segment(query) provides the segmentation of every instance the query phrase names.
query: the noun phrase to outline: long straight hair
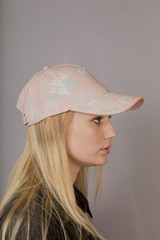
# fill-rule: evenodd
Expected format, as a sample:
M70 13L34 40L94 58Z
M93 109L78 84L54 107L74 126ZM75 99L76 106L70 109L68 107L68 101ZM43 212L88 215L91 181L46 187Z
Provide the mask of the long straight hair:
M83 227L85 229L95 237L105 240L97 231L93 225L90 218L79 208L76 202L71 175L69 167L69 159L67 154L66 141L66 133L69 126L70 125L74 115L74 111L68 111L47 118L35 124L28 127L28 134L24 150L13 169L10 178L7 189L0 206L0 217L7 205L17 194L18 196L15 203L9 211L1 227L1 232L2 240L6 240L6 236L9 232L9 239L14 240L26 213L29 214L29 208L34 198L40 189L43 189L45 198L41 207L45 210L49 217L45 218L45 222L42 221L42 239L46 240L48 228L53 211L57 213L61 225L64 233L65 239L67 239L64 224L58 212L57 205L53 200L52 196L71 218L73 222L78 229L80 234L80 240ZM87 198L88 190L88 185L87 181L88 167L83 167L78 174L74 186L77 187ZM103 166L100 166L97 176L97 185L95 191L95 199L102 188L103 178ZM10 224L15 213L21 207L22 210L14 222L14 226L11 230ZM28 216L28 227L27 240L29 240L29 233L30 219Z

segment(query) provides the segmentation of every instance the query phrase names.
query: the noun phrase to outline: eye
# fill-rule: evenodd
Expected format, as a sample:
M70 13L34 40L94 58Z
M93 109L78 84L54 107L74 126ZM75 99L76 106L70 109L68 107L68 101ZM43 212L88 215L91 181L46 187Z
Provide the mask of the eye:
M96 118L92 121L97 120L98 120L98 122L102 119L102 117L98 117ZM99 124L99 123L94 122L97 124Z
M100 117L100 116L96 118L92 121L97 120L98 120L98 122L104 117ZM108 117L111 118L113 116L111 115ZM100 124L98 123L94 122L97 124Z

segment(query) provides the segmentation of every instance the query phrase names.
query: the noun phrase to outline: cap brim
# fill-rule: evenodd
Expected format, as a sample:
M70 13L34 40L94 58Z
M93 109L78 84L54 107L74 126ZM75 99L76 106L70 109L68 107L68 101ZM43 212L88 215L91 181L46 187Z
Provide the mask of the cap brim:
M142 96L138 96L128 95L113 93L108 92L100 96L87 101L87 102L74 106L71 110L80 112L85 113L93 114L100 115L98 114L105 115L113 115L122 113L129 110L135 110L141 107L144 102L144 97Z

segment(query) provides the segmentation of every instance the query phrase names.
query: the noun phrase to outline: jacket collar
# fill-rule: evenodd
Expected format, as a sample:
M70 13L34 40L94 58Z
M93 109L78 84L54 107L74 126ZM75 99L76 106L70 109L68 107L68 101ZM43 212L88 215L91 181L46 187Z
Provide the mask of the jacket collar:
M93 217L89 207L89 203L87 199L85 197L82 192L78 191L80 190L78 189L74 186L74 191L76 199L76 202L79 207L84 211L82 212L87 212L89 214L92 219Z

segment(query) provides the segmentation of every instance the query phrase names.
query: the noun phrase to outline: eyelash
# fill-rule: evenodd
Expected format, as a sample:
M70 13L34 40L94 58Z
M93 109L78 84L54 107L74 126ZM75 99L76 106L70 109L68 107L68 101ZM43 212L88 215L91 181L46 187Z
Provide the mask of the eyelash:
M93 120L98 120L96 119L100 120L104 117L98 117ZM111 115L108 117L111 118L113 116ZM94 122L97 124L100 124L98 123Z

